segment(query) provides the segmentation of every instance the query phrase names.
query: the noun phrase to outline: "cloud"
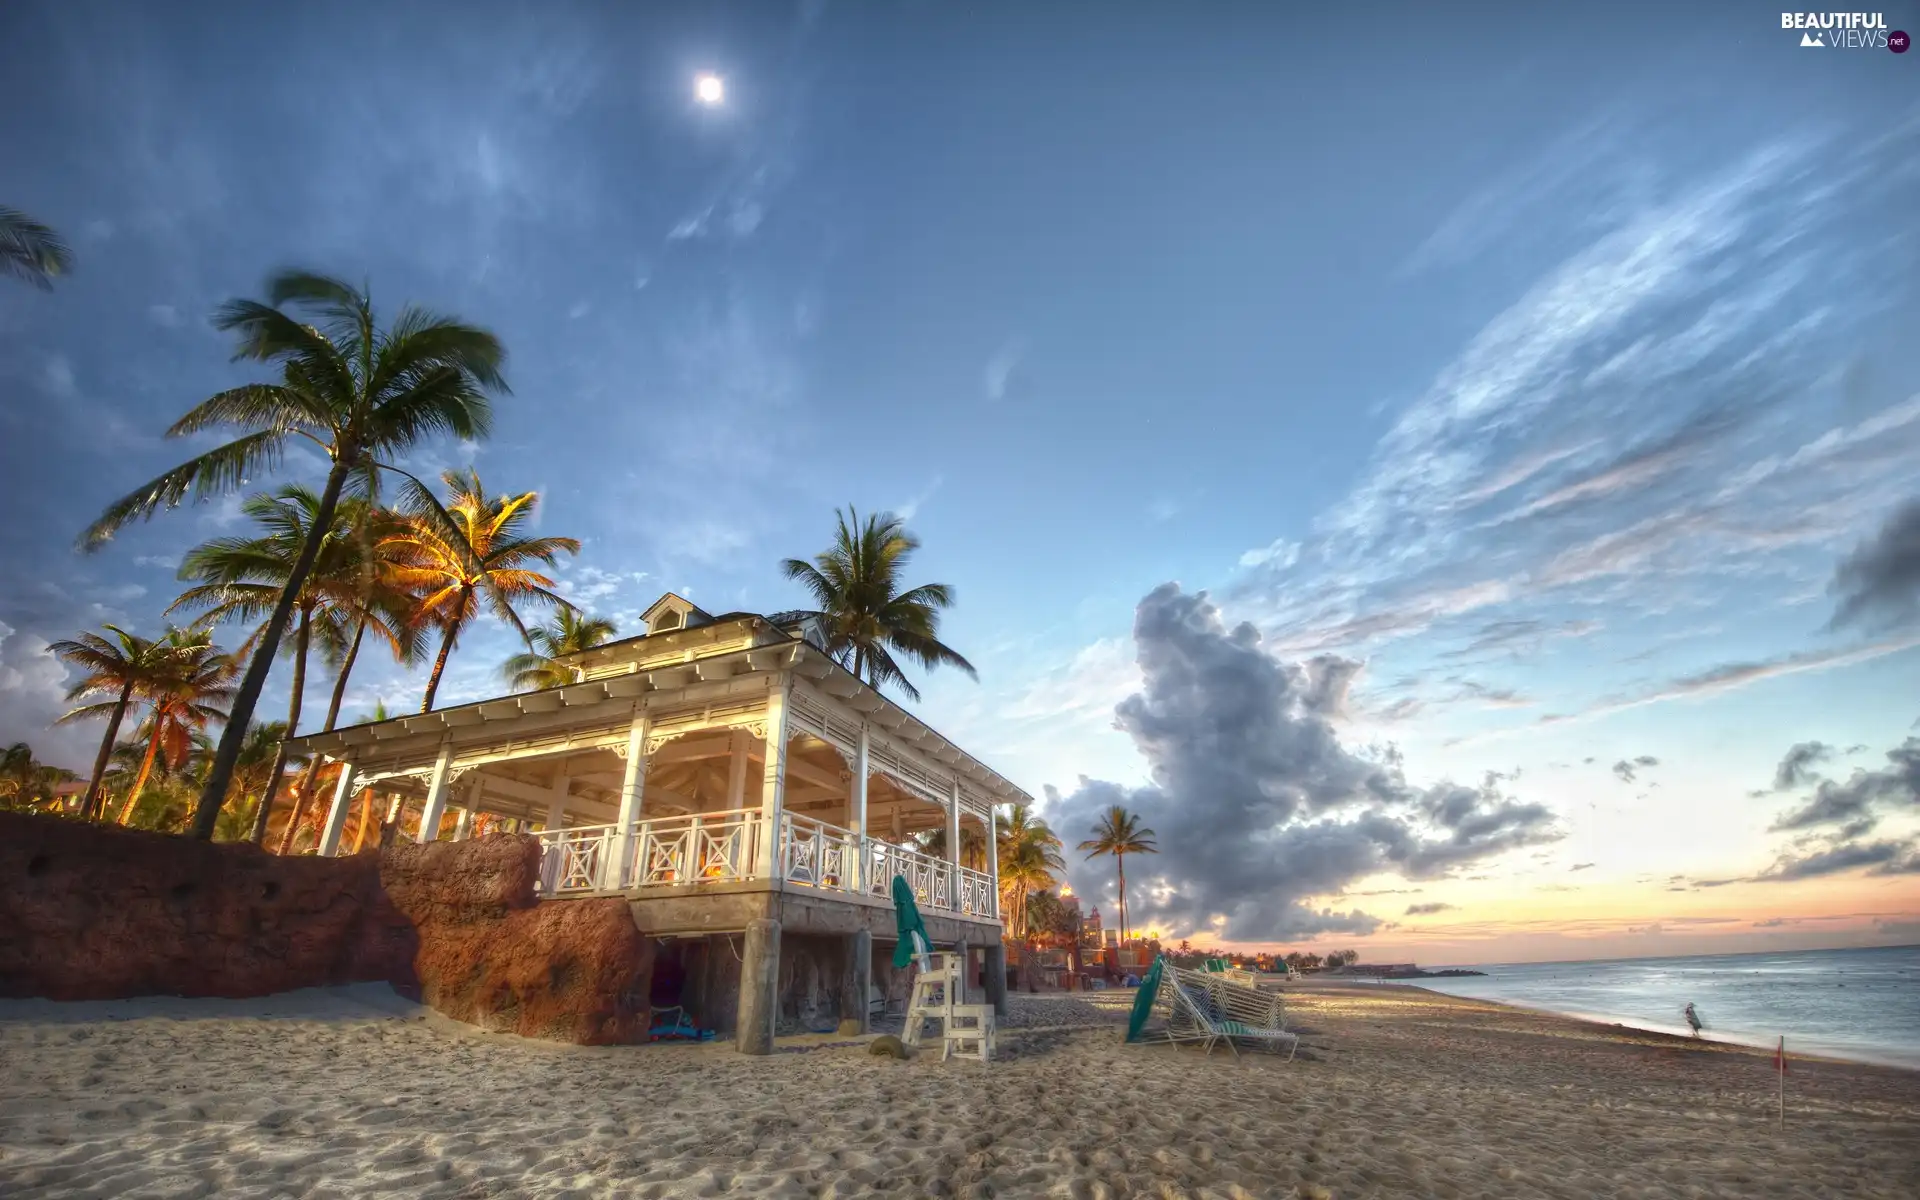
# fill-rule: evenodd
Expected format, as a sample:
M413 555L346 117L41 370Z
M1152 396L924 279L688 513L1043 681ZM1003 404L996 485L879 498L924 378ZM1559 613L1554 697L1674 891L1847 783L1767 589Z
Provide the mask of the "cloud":
M1625 929L1626 934L1633 935L1657 936L1664 934L1666 931L1662 923L1656 922L1642 926L1630 926Z
M1797 923L1795 920L1787 918L1771 918L1750 923L1752 928L1781 928Z
M1632 783L1636 781L1636 771L1659 765L1659 759L1649 755L1642 755L1630 760L1623 759L1613 764L1611 769L1613 774L1624 782Z
M1170 582L1141 599L1133 632L1141 688L1115 706L1115 718L1149 765L1151 783L1140 788L1084 778L1070 795L1048 789L1047 817L1071 845L1108 805L1122 804L1157 831L1159 853L1130 870L1129 902L1141 920L1183 930L1217 927L1230 940L1266 940L1323 931L1366 933L1380 927L1380 917L1313 906L1312 897L1340 894L1352 882L1385 871L1413 880L1444 877L1459 868L1556 838L1552 816L1544 806L1507 800L1489 781L1476 788L1446 782L1422 789L1405 780L1396 757L1365 758L1341 746L1331 724L1355 665L1331 656L1293 665L1271 655L1250 623L1229 628L1205 593L1188 594ZM1083 894L1106 895L1111 885L1102 871L1075 863L1072 882Z
M1266 546L1246 551L1240 555L1238 562L1242 568L1251 568L1272 565L1279 568L1290 567L1297 561L1301 547L1299 542L1279 537Z
M1015 373L1024 358L1026 349L1024 340L1016 337L1008 339L990 356L983 369L982 380L983 391L987 399L997 401L1004 399L1007 395Z
M1592 868L1596 865L1590 861L1583 863L1578 863L1573 865L1569 868L1570 872L1576 872Z
M903 521L912 521L921 509L940 489L944 482L944 476L936 474L932 480L919 492L902 504L893 507L892 512Z
M1920 736L1915 736L1886 752L1887 766L1877 770L1858 768L1844 781L1821 779L1812 797L1798 807L1782 814L1771 826L1772 831L1801 831L1833 825L1848 825L1852 836L1858 836L1872 827L1879 815L1896 810L1920 811ZM1776 780L1803 778L1795 757L1809 747L1819 747L1823 753L1831 749L1816 743L1802 743L1791 749L1776 775Z
M1863 867L1874 867L1877 874L1905 873L1910 870L1916 850L1912 843L1885 840L1871 843L1843 843L1805 852L1784 854L1767 870L1752 878L1757 882L1787 882L1820 877Z
M1483 625L1466 645L1444 652L1443 657L1460 658L1493 652L1506 652L1518 657L1536 654L1547 641L1558 638L1584 637L1600 629L1601 623L1591 619L1571 620L1555 623L1533 618L1516 618L1490 622Z
M1773 785L1774 791L1788 791L1800 786L1816 777L1810 769L1815 764L1826 760L1832 756L1834 748L1818 741L1810 741L1797 744L1790 748L1776 769Z
M1440 902L1427 902L1411 905L1406 909L1404 915L1408 916L1429 915L1454 910L1456 906Z
M1873 539L1861 545L1836 567L1830 589L1840 600L1832 622L1836 627L1855 624L1888 627L1905 624L1920 616L1920 499L1913 499L1891 513Z
M163 304L156 304L148 307L147 312L149 318L154 324L167 329L179 329L185 324L184 319L175 306Z
M54 727L53 723L69 706L65 700L68 670L49 650L47 641L0 621L0 746L22 741L32 744L38 759L77 770L90 766L92 752L104 728L94 724Z

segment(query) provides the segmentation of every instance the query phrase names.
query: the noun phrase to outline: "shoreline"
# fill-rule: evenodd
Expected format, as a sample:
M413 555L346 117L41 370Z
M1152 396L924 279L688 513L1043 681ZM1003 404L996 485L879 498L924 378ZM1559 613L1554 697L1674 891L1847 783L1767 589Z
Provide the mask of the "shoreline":
M1664 1029L1605 1014L1578 1012L1549 1008L1507 998L1469 996L1425 987L1416 982L1392 981L1365 984L1359 981L1318 980L1289 983L1282 994L1295 989L1316 988L1351 988L1373 992L1399 987L1444 999L1496 1006L1542 1017L1555 1018L1603 1030L1616 1030L1668 1041L1674 1045L1717 1049L1761 1057L1771 1062L1775 1046L1709 1034L1698 1038L1670 1029ZM1790 1064L1804 1061L1879 1068L1905 1072L1920 1077L1920 1061L1868 1057L1821 1051L1808 1052L1795 1049L1793 1037L1788 1038L1787 1056Z
M579 1047L484 1032L404 1003L388 989L318 990L250 1000L0 1001L0 1169L10 1200L69 1200L98 1195L343 1196L462 1200L529 1195L587 1197L779 1196L1140 1197L1190 1196L1476 1200L1588 1200L1595 1195L1906 1199L1920 1193L1920 1074L1903 1068L1797 1058L1788 1077L1786 1125L1778 1124L1777 1080L1765 1053L1394 984L1290 984L1283 995L1301 1045L1297 1058L1123 1043L1130 993L1012 994L996 1062L941 1061L937 1050L900 1062L835 1036L780 1041L771 1057L739 1056L730 1045Z

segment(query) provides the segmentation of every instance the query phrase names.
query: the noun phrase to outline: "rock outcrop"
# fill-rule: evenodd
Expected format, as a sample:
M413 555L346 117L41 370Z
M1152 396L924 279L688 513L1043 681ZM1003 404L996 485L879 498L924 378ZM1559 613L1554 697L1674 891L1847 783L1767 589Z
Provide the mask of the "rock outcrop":
M461 1021L530 1036L594 1044L645 1040L651 949L619 899L539 902L534 893L539 847L530 836L501 836L456 843L408 844L346 858L279 857L247 845L227 845L43 816L0 813L0 995L94 1000L157 994L246 997L311 986L386 980Z

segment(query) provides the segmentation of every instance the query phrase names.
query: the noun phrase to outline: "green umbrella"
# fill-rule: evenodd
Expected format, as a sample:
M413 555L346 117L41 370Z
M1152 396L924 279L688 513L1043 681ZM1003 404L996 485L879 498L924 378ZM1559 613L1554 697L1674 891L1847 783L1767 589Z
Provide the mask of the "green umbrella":
M1157 957L1139 986L1131 1013L1125 1041L1130 1043L1139 1041L1143 1031L1151 1016L1156 1000L1163 969L1164 958Z
M917 950L923 951L931 945L911 889L903 876L897 874L892 881L891 894L896 913L896 925L898 940L893 958L893 966L897 969L904 969L914 960Z

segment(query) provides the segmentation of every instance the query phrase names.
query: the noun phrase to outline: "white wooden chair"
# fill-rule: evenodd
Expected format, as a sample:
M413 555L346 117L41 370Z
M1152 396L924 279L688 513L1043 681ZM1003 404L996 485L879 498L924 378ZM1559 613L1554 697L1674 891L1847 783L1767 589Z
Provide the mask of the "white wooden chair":
M905 1045L918 1047L923 1039L923 1025L926 1020L940 1020L943 1038L952 1025L952 1009L959 1002L960 966L957 956L945 953L931 953L926 956L929 965L914 976L902 1039Z
M990 1062L995 1055L997 1026L995 1013L991 1004L955 1004L948 1012L942 1036L943 1047L942 1062L946 1061L957 1052L963 1057L978 1057L981 1062Z

